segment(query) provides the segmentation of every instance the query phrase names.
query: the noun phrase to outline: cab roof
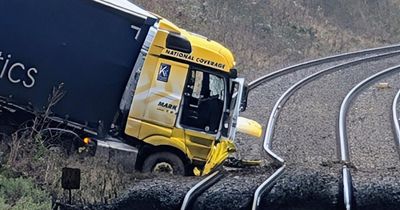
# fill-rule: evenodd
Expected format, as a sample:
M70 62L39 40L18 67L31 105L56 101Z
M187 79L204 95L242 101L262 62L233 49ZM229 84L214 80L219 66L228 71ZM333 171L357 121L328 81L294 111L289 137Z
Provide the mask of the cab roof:
M189 40L192 46L193 51L192 52L193 55L207 59L211 61L220 62L224 63L226 65L222 68L216 68L226 72L230 72L232 68L234 68L236 64L234 56L232 52L220 43L211 40L206 37L193 33L192 33L180 28L171 22L155 14L160 20L160 29L166 30L171 32L180 34Z

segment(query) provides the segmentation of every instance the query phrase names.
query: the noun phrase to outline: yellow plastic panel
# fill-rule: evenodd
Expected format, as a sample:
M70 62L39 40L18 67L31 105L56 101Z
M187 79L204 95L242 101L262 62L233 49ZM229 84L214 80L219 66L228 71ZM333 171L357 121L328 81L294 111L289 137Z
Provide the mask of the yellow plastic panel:
M143 141L154 146L169 146L178 149L184 153L185 155L186 153L186 148L184 142L180 141L175 141L172 139L168 138L164 136L152 136L145 139Z
M163 136L169 138L171 137L172 133L172 129L170 128L168 128L158 125L155 124L142 122L140 130L139 139L144 139L154 135Z
M164 59L159 59L156 69L157 73L154 77L152 83L146 102L145 100L146 110L143 117L144 121L155 123L172 128L174 127L179 109L188 71L188 65L179 63ZM167 74L168 71L168 77L159 76L162 74Z
M237 131L243 133L256 137L261 137L262 133L262 126L257 122L253 120L242 117L240 117L238 118L237 127Z
M188 149L193 156L194 158L199 159L205 161L210 151L211 146L214 144L215 140L215 136L213 135L207 134L203 132L194 131L186 129L185 131L186 137L186 144L188 148Z
M141 121L132 118L128 118L127 125L126 124L126 129L125 133L130 136L137 138L139 137L139 133L141 125Z
M143 68L142 66L142 71L135 91L134 96L130 110L129 117L130 118L138 119L142 120L146 109L146 100L149 94L149 93L152 83L154 77L158 72L155 70L158 63L158 59L157 57L148 55L145 62Z
M188 65L164 59L149 55L142 70L135 93L128 120L126 132L128 134L137 134L136 131L131 131L139 126L137 125L131 125L129 123L144 122L170 128L174 128L177 115L180 105L188 70ZM159 76L165 66L168 66L168 78ZM141 133L139 139L143 139Z
M227 158L229 154L236 151L236 148L232 141L231 141L227 139L223 139L218 143L217 144L212 146L209 154L207 158L207 161L202 172L202 175L206 175L208 174L214 169L223 163Z

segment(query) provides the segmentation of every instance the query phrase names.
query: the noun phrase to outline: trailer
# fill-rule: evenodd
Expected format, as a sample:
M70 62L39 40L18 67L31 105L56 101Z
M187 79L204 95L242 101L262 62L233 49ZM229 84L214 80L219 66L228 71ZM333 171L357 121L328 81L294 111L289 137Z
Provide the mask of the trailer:
M8 1L2 0L0 4L0 13L2 18L0 26L3 30L0 34L0 95L11 98L21 104L32 104L35 110L41 109L46 103L53 87L63 84L65 96L54 109L56 116L84 125L93 130L97 130L100 121L106 127L110 127L114 118L118 113L121 99L150 27L155 23L156 19L147 12L131 4L122 11L117 5L107 5L106 2L78 0L51 0L45 1L23 0ZM129 16L127 12L134 14Z

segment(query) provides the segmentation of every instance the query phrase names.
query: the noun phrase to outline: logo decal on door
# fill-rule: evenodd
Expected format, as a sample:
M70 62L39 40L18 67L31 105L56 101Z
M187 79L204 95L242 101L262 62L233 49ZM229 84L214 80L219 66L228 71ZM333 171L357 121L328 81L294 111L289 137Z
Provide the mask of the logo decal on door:
M160 69L159 71L157 80L160 81L164 82L168 82L169 77L171 69L171 65L167 64L161 64Z

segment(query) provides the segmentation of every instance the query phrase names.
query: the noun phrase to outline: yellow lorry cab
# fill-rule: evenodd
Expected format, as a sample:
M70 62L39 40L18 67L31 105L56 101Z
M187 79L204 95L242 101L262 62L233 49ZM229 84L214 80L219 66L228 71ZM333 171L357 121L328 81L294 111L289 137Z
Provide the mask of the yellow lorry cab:
M158 146L164 146L181 153L180 157L187 157L188 161L202 167L202 174L206 174L217 165L227 158L228 154L235 151L234 141L243 91L244 80L237 77L234 57L230 50L218 43L196 34L191 33L179 28L170 22L158 16L160 18L154 39L142 68L130 111L127 126L125 131L128 135L136 137L151 145ZM252 130L257 136L261 136L261 125L252 123ZM201 170L196 169L198 175Z

